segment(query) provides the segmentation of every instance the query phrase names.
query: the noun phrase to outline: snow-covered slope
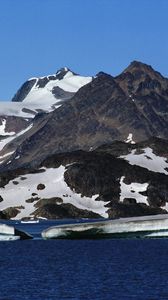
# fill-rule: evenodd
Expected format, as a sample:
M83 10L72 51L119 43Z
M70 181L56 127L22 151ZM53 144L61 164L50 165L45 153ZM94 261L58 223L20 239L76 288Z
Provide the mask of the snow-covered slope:
M56 73L56 74L43 77L36 78L32 78L25 82L13 98L11 102L0 102L0 152L6 144L10 142L15 138L21 135L30 128L29 126L31 121L37 113L42 112L50 112L58 108L65 102L71 99L76 92L83 86L90 82L92 79L92 77L85 77L77 75L69 70L68 68L63 68ZM0 163L2 163L3 154L7 157L7 153L1 153L0 154ZM10 130L7 129L10 127Z
M102 201L94 201L99 195L95 195L91 197L82 197L80 193L79 195L69 188L64 180L65 167L61 166L59 168L55 168L43 169L45 171L40 173L34 174L29 174L15 178L15 180L9 182L4 188L0 188L0 194L3 200L0 204L0 210L6 209L10 207L19 207L19 212L15 219L21 219L27 217L33 217L33 214L36 209L34 206L37 201L36 198L40 199L45 198L60 197L63 201L63 203L69 203L80 209L86 209L90 211L94 212L104 217L109 216L106 212L107 208L103 207L106 203ZM41 190L37 188L39 184L44 184L44 189ZM31 203L25 201L31 198L35 200Z
M72 72L67 68L63 68L54 75L50 75L45 77L33 78L29 79L20 89L12 100L12 102L0 102L0 116L17 116L25 118L33 118L35 114L41 111L49 112L59 107L64 102L70 99L80 88L88 83L92 80L92 77L85 77L77 75Z
M42 78L33 78L34 81L35 79L35 83L29 93L25 98L23 101L25 102L23 103L37 103L41 106L38 108L43 108L43 105L45 105L46 101L50 106L54 105L58 102L59 104L60 99L55 96L54 97L53 88L58 87L62 90L66 92L72 93L76 93L79 89L80 88L88 83L92 80L92 77L85 77L77 75L65 68L63 69L66 73L62 79L58 79L58 74L59 76L61 71L58 71L55 76L55 78L53 74L52 79L51 79L44 85L41 88L39 81L44 79Z

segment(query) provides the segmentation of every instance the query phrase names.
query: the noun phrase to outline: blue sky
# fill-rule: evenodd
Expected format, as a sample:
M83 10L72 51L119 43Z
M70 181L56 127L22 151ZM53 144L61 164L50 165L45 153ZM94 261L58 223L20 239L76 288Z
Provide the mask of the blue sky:
M102 70L113 75L117 75L133 60L138 60L150 64L164 75L168 77L168 1L166 0L0 0L0 100L9 100L26 79L35 76L40 76L55 73L60 67L67 66L76 72L85 75L93 75Z

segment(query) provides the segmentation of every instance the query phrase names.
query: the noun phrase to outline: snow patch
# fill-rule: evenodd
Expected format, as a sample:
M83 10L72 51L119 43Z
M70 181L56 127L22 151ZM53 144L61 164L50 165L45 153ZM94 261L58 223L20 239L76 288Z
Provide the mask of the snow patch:
M120 196L120 201L122 201L123 203L124 198L132 198L136 199L137 203L144 203L148 205L147 198L148 197L141 194L139 193L147 190L148 184L149 183L143 183L143 184L135 182L133 182L130 184L125 184L124 181L125 176L122 176L120 180L120 187L121 191Z
M130 132L126 140L124 141L127 143L135 144L135 142L133 140L133 134L131 133Z
M16 158L15 156L15 160L19 159L20 157L20 156L19 154Z
M132 165L136 165L147 169L154 172L164 173L164 174L168 175L168 171L165 170L165 168L168 168L168 163L166 158L159 156L158 156L154 154L152 149L148 147L143 149L144 153L138 154L136 154L136 149L132 150L130 154L124 156L120 156L120 158L122 158L126 160Z
M4 119L3 118L2 123L0 126L0 135L3 136L9 135L8 136L10 135L14 135L16 133L14 132L6 132L5 128L6 130L6 119Z

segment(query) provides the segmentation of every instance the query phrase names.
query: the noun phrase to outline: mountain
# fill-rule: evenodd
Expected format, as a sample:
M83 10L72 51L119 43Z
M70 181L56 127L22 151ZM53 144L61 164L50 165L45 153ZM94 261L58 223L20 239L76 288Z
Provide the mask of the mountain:
M16 94L12 99L12 102L0 102L0 151L9 141L13 140L24 133L24 132L29 130L32 126L34 117L38 114L47 113L56 109L66 102L70 100L75 93L84 85L91 81L93 77L86 77L80 76L72 72L67 68L62 68L53 75L37 78L32 78L25 82L21 87ZM3 132L2 137L1 134L2 130ZM9 138L9 136L13 136Z
M17 218L21 219L33 217L50 218L66 218L71 217L76 218L123 217L154 214L167 213L168 207L167 201L168 197L168 142L160 139L152 138L146 142L142 142L137 144L132 144L121 142L113 142L112 144L104 145L92 151L77 151L52 155L48 157L40 164L38 168L25 168L4 172L1 176L0 186L1 194L1 217L6 218Z
M55 74L37 78L31 78L24 83L12 99L12 103L6 102L0 102L0 111L1 115L6 115L22 117L29 118L33 118L37 113L42 112L47 112L52 111L56 108L62 105L62 103L68 100L84 85L91 81L93 77L86 77L80 76L72 72L67 68L62 68Z
M0 194L3 199L0 204L3 218L14 218L41 217L49 218L72 217L115 217L163 213L167 213L168 185L168 130L168 80L150 66L134 60L120 75L115 77L102 72L93 77L82 77L65 68L59 70L56 74L40 78L32 78L23 85L12 99L11 105L20 105L28 115L32 113L31 118L19 117L23 123L19 132L11 133L14 124L10 127L4 118L10 116L8 112L0 118L1 147L0 158ZM13 200L13 189L16 194L16 200ZM8 131L7 139L3 138Z

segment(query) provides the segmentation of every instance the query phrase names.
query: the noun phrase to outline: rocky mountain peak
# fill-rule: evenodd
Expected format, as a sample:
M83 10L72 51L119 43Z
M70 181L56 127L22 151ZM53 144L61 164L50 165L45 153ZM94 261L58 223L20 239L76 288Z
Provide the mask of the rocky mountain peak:
M110 77L108 76L113 77L111 75L106 73L102 71L101 71L97 73L96 76L97 77Z
M57 75L61 73L65 73L65 74L69 72L69 71L73 73L68 67L64 67L60 68L60 69L56 71L56 75Z
M132 61L130 64L123 72L124 73L128 72L133 73L139 71L137 72L142 72L147 73L156 72L150 65L134 60L136 61Z
M134 61L130 63L130 64L120 75L115 78L117 82L125 92L128 95L132 94L141 96L145 96L151 94L149 93L162 94L167 94L168 88L168 79L164 78L160 73L154 70L151 66L138 61Z
M64 78L64 76L68 74L68 73L72 75L78 75L72 71L68 68L66 67L62 67L64 68L60 68L56 73L56 79L60 80Z

